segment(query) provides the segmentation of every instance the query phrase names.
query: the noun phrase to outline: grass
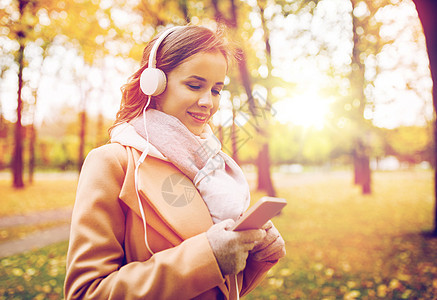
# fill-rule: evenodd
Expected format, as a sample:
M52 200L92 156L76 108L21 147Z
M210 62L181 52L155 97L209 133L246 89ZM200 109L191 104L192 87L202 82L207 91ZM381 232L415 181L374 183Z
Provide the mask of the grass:
M359 189L350 184L351 178L344 174L330 175L312 180L288 177L293 187L279 189L279 196L287 198L289 203L283 214L274 221L286 241L287 256L272 269L267 278L247 299L434 299L437 292L437 239L429 239L422 233L431 230L433 217L432 213L434 204L431 172L399 172L395 173L374 173L374 193L370 196L361 195ZM300 184L293 184L294 178Z
M350 173L321 173L283 174L275 177L275 183L280 197L286 198L289 203L281 215L275 218L274 222L286 240L287 254L269 273L267 277L246 299L434 299L437 294L437 240L422 234L431 230L433 225L433 174L429 171L375 173L373 177L373 195L361 196L359 189L351 184ZM61 299L67 243L61 243L40 250L6 258L0 260L0 299ZM258 193L253 193L254 202L262 195ZM73 188L65 193L75 193ZM56 189L56 185L45 184ZM3 195L3 185L0 186Z
M38 179L32 185L28 185L22 189L14 189L11 185L10 180L0 180L0 189L1 193L0 202L0 216L23 214L31 212L68 207L73 205L75 197L77 182L75 179L64 178L61 177L48 180Z
M62 242L39 250L4 258L0 260L0 299L47 299L54 300L63 298L63 283L65 275L65 262L68 242Z

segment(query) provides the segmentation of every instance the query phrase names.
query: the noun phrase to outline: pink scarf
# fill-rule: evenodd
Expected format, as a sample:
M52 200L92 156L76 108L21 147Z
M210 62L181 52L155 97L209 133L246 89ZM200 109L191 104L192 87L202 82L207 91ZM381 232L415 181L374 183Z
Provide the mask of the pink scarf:
M146 114L146 126L150 144L154 146L172 163L183 173L192 180L205 202L215 224L228 218L236 220L248 207L250 202L249 187L241 168L227 155L221 151L221 145L218 139L214 136L210 128L207 124L204 131L200 136L194 135L180 120L175 117L154 109L147 109ZM146 138L143 115L130 122L141 137Z

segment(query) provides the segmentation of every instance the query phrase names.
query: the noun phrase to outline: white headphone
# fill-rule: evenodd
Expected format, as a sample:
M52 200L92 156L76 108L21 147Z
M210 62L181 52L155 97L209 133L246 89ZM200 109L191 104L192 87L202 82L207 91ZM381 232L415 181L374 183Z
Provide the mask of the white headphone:
M147 225L145 213L142 204L138 189L139 175L139 167L144 161L149 152L149 141L146 124L146 110L151 100L151 96L156 96L160 94L165 90L167 81L165 73L156 67L156 55L159 47L164 38L181 26L177 26L168 29L162 33L160 37L155 42L150 53L149 58L148 67L144 69L140 77L140 88L143 93L148 96L147 102L143 109L143 119L146 138L146 147L136 163L134 176L135 190L137 197L139 207L143 222L144 230L144 239L146 247L151 254L155 254L150 247L147 238Z
M159 47L162 41L173 31L182 26L176 26L165 30L155 42L150 53L149 57L148 68L144 69L140 77L140 87L142 91L145 95L152 96L156 96L160 94L165 90L167 82L166 76L164 72L156 67L156 55Z

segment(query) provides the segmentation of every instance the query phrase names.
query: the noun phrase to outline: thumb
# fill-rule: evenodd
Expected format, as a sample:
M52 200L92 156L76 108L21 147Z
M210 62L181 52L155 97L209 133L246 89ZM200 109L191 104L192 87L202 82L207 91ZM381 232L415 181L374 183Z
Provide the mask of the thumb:
M227 219L219 223L220 224L224 227L220 227L222 228L226 230L227 230L233 227L235 223L235 221L231 219Z
M266 231L272 228L273 226L273 224L271 220L269 220L269 221L265 223L262 227L262 229L266 230Z
M231 219L227 219L222 221L221 222L211 226L215 228L213 229L218 231L221 230L227 230L231 228L235 223L235 221Z

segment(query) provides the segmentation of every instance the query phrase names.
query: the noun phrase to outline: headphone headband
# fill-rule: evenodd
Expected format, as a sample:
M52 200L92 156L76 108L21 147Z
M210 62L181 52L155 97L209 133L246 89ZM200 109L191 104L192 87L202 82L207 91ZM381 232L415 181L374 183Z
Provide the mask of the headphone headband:
M172 32L182 26L176 26L167 29L163 32L155 42L150 52L149 57L148 67L144 69L140 77L140 87L143 93L149 96L155 96L161 94L165 90L166 84L166 77L165 73L161 70L156 68L156 57L158 49L162 41Z
M149 58L148 67L151 68L155 68L156 66L156 57L158 49L161 43L169 34L181 26L177 26L169 28L163 32L155 42L150 53Z

